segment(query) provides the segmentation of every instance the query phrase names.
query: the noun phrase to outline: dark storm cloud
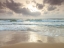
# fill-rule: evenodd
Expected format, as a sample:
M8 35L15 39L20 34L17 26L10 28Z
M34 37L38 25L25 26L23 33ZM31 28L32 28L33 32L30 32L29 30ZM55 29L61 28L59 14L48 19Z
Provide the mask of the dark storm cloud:
M3 7L3 5L0 1L0 9L4 8Z
M8 0L6 2L7 9L8 8L16 13L22 14L21 13L24 15L36 16L41 14L38 12L30 12L30 10L26 8L21 8L19 7L23 4L17 3L16 3L12 0L11 1L10 3Z
M36 5L38 9L43 9L44 5L42 4L37 3Z
M30 16L28 15L33 16L38 16L42 13L38 12L31 12L29 9L25 8L21 8L20 10L23 15L27 15Z
M18 14L26 15L31 16L38 16L42 13L38 12L32 12L28 9L24 7L23 9L23 4L21 3L17 3L12 0L6 0L6 2L4 3L6 7L7 8ZM2 7L3 5L1 2L0 6ZM12 14L10 11L9 14ZM1 12L3 12L2 10Z
M13 0L10 0L8 1L8 0L6 0L6 2L0 2L0 9L1 11L0 12L2 12L6 10L7 7L9 9L17 13L20 13L19 10L18 10L21 4L20 3L15 3ZM10 1L10 2L9 2Z
M55 10L57 8L54 6L48 6L47 10L50 11Z
M33 3L35 3L37 8L39 9L43 9L44 5L36 2L35 0L32 0Z
M4 11L5 6L4 3L0 2L0 13L5 13L5 9Z
M61 5L64 1L64 0L43 0L44 5L46 3L47 3L51 5Z
M20 7L21 6L23 5L19 3L16 3L12 0L10 0L10 2L7 0L6 0L6 4L5 2L7 8L8 8L16 13L20 13L20 9L19 11Z

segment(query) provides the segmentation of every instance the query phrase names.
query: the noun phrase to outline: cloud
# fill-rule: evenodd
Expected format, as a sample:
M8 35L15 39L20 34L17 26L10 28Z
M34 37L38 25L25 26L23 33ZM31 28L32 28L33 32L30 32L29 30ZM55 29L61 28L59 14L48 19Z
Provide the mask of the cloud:
M16 3L12 0L11 1L11 3L8 2L8 0L6 2L6 6L10 9L16 13L17 13L30 16L37 16L41 14L38 12L30 12L30 10L24 7L25 8L20 7L22 8L19 7L23 4L17 3Z
M5 5L1 2L0 3L0 9L4 9Z
M38 9L43 9L44 5L42 4L37 3L36 5Z
M44 12L44 14L48 14L48 12Z
M0 9L4 8L1 6L3 6L1 2L0 3Z
M31 3L29 2L31 1L26 1L27 4Z
M44 5L36 2L35 0L32 0L33 3L35 3L37 8L39 9L43 9Z
M42 14L39 12L32 12L28 9L22 6L24 5L21 3L17 3L12 0L6 0L5 5L5 7L13 12L18 13L16 14L21 14L27 16L38 16ZM12 14L14 13L8 12L8 14ZM3 6L2 2L0 6L2 7ZM3 10L0 11L1 12L3 12Z
M42 14L39 12L31 12L29 9L25 8L21 8L20 10L23 15L34 16L38 16Z
M34 0L31 1L34 3L36 3L36 1Z
M5 6L1 1L0 4L0 13L5 13L5 9L4 11Z
M47 10L50 11L55 10L57 8L54 6L48 6Z
M8 10L7 14L12 15L13 15L13 12L9 11Z
M5 2L7 8L8 8L16 13L20 13L20 9L19 11L20 7L21 6L23 5L20 3L16 3L12 0L10 0L10 2L7 0L6 0L6 4Z
M64 0L43 0L44 5L46 3L47 3L51 5L61 5L64 1Z
M4 10L0 10L0 13L5 13L5 11Z

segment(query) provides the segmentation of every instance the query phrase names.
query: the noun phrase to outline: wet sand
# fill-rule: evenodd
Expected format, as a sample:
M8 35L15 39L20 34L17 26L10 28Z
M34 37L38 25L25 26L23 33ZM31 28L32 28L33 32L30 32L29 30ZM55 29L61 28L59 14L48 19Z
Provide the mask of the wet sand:
M0 48L64 48L64 37L59 36L57 37L43 36L40 35L34 32L28 31L29 32L25 31L26 32L22 31L0 31Z
M7 46L0 47L1 48L64 48L64 44L58 43L59 44L54 43L56 44L49 44L45 43L47 44L41 43L20 43L22 44L18 44Z

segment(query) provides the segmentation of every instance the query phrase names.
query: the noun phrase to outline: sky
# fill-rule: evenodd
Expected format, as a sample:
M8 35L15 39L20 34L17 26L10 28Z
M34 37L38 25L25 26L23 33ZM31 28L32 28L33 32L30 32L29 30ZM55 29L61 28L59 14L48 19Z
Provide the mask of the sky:
M37 19L50 18L64 18L64 0L0 0L0 19L21 19L19 18L24 19Z

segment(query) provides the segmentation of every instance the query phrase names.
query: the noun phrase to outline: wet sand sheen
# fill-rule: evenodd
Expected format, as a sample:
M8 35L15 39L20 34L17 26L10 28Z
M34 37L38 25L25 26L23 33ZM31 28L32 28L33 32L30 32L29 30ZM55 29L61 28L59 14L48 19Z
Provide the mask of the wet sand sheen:
M34 32L29 31L27 32L27 31L24 32L24 31L0 31L0 46L2 46L1 48L18 48L18 47L21 48L22 47L22 48L26 48L27 47L27 48L34 48L35 47L35 48L38 48L39 47L39 48L42 48L43 47L47 48L46 46L50 47L51 46L51 48L52 48L52 45L54 47L55 46L55 48L59 47L58 48L61 47L61 48L64 47L64 44L63 44L64 43L64 37L59 36L59 37L48 37L48 36L42 36ZM5 47L3 47L4 45ZM47 45L45 46L45 45ZM59 45L61 45L59 46Z
M18 44L7 46L0 47L1 48L64 48L64 44L60 43L56 44L57 43L51 44L49 44L45 43L47 44L43 43L20 43L22 44Z

